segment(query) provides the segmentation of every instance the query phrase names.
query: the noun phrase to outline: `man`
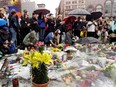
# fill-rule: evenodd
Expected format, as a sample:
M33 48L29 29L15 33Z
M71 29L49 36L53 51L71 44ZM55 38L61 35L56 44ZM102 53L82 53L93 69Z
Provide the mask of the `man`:
M26 35L24 39L23 40L23 44L26 46L34 46L35 43L39 40L38 37L38 33L37 32L33 30L34 31L32 31Z
M20 22L21 26L21 30L20 30L22 38L23 40L24 38L30 31L30 20L28 15L28 11L26 10L22 11L25 13L21 16L21 21Z
M55 30L57 31L51 32L45 37L45 44L54 46L54 47L58 46L56 45L59 44L60 34L59 35L60 31L59 29Z
M76 22L75 20L73 27L74 29L74 36L76 36L80 37L80 32L83 27L83 25L81 17L78 17Z
M46 32L46 35L45 36L51 32L55 31L55 22L53 16L53 14L49 14L48 17L47 24L46 22L48 29Z

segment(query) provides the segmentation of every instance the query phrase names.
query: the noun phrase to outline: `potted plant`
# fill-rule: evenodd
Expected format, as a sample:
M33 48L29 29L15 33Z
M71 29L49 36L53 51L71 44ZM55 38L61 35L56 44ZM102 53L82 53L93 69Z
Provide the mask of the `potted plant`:
M52 61L52 58L50 54L46 52L40 51L32 50L30 51L25 51L23 54L24 60L23 65L31 64L32 68L32 78L33 86L36 87L47 87L49 79L48 74L47 64L48 65L50 65Z

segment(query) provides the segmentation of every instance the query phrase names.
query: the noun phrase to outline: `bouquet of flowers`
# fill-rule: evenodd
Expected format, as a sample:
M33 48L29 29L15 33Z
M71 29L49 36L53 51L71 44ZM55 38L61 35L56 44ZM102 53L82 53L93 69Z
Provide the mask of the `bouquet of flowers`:
M51 54L50 54L46 52L40 51L32 50L30 51L25 51L23 54L24 62L23 60L23 65L25 65L30 64L32 67L32 79L34 83L39 84L43 84L48 82L49 80L48 76L48 72L47 65L50 65L52 61L52 57Z

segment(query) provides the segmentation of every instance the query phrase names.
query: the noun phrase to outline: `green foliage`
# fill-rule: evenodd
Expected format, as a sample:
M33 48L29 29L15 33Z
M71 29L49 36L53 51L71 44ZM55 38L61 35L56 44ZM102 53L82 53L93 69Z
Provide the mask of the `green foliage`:
M38 49L37 50L41 53L43 53L44 47L45 46L40 46L36 48Z
M40 62L38 70L37 68L33 68L32 70L33 82L39 84L43 84L48 82L49 81L48 74L47 66L43 63L41 64Z

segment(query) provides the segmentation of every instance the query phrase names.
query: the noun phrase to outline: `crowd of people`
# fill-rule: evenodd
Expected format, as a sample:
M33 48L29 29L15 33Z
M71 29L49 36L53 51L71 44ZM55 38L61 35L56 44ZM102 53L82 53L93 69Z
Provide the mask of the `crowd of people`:
M35 43L39 41L44 42L46 45L51 46L57 47L57 45L61 43L70 44L72 45L73 44L80 38L87 37L93 37L98 39L103 43L111 42L116 41L116 38L110 39L112 37L109 35L114 34L116 34L116 18L114 17L110 17L106 19L102 17L96 20L91 19L90 21L86 21L86 19L82 17L77 17L77 19L76 20L72 20L70 19L67 23L66 20L63 20L62 15L57 15L59 16L55 18L54 19L53 14L50 13L46 15L44 15L41 13L38 14L32 13L32 17L29 17L28 12L27 10L24 10L22 15L21 18L18 17L15 10L13 9L9 14L8 11L9 10L7 6L2 7L4 8L0 8L0 19L6 20L8 22L1 26L0 27L0 50L4 53L12 53L16 51L17 47L22 48L30 46L34 46Z

